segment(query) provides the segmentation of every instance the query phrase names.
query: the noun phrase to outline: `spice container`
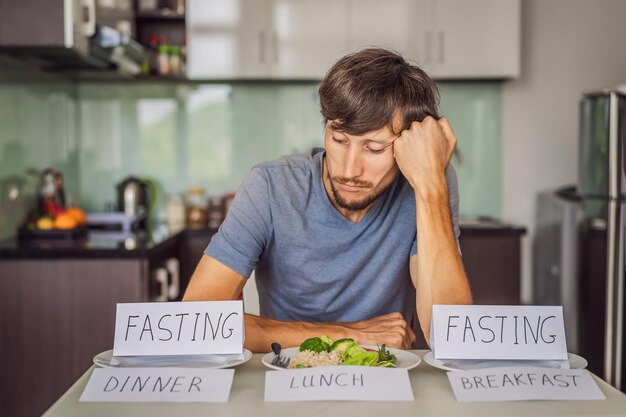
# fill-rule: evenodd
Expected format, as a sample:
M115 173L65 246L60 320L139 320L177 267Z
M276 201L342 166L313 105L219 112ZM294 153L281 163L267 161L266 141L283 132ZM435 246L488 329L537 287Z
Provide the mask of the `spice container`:
M185 219L186 227L190 229L201 229L207 227L207 199L205 192L202 188L190 188L186 191L185 198Z
M222 198L218 197L212 197L209 199L208 212L208 228L210 229L217 230L223 221L224 219L224 206Z
M182 195L178 194L169 194L166 199L165 211L167 228L170 233L175 233L184 229L186 225L186 209L184 200Z

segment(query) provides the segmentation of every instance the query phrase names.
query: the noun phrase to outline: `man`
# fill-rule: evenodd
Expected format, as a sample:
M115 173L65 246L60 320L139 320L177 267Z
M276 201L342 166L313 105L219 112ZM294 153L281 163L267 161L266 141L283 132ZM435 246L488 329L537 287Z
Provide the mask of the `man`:
M416 339L411 324L416 311L427 341L433 304L471 303L471 294L458 249L458 202L456 176L449 163L457 141L446 119L437 117L438 94L434 82L420 69L407 63L399 54L373 47L341 58L330 70L319 87L322 114L326 123L324 149L315 149L304 155L293 155L255 166L244 181L223 224L207 248L190 282L183 300L225 300L238 298L251 272L255 269L261 309L261 316L245 315L246 347L253 351L268 351L272 341L287 346L297 346L306 338L326 334L335 339L350 337L363 344L385 344L409 349Z

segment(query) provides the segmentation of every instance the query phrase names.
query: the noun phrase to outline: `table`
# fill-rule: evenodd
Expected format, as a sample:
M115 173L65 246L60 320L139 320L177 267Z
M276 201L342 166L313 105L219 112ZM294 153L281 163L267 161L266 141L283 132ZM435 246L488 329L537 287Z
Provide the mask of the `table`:
M235 374L229 402L225 404L187 403L79 403L78 400L92 372L93 366L45 413L43 417L73 417L84 416L97 417L184 416L188 417L201 416L252 416L256 417L271 416L299 417L342 416L376 417L387 416L460 416L464 417L513 416L535 417L552 416L626 416L626 395L594 375L594 379L608 399L601 401L525 401L494 403L460 403L456 401L444 371L432 367L424 362L409 372L415 398L415 402L371 402L337 401L294 403L264 403L264 380L267 369L261 362L262 354L254 354L250 361L235 368ZM423 358L426 350L413 351Z

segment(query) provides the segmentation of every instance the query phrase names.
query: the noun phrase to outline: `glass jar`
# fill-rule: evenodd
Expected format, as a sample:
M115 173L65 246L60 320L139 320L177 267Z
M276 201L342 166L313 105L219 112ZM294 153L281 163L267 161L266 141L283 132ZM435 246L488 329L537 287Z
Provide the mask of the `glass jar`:
M186 207L182 194L169 194L166 199L165 211L167 228L170 233L176 233L184 229L186 225Z
M224 220L224 207L222 198L218 197L212 197L209 199L208 212L208 228L216 231Z
M208 223L207 212L207 198L205 192L202 188L198 188L194 187L187 190L185 196L185 202L186 206L185 211L185 219L186 227L190 229L199 229L206 228Z

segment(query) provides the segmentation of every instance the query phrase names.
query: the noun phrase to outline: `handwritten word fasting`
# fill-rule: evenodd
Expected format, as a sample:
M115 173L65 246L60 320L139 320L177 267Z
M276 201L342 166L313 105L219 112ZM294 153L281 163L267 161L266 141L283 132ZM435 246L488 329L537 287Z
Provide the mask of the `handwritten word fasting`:
M530 318L526 316L484 315L472 320L470 316L448 315L446 341L448 342L452 339L460 339L464 342L471 340L476 343L479 339L482 343L504 343L505 337L505 332L512 332L513 338L513 344L518 344L522 343L527 344L532 343L536 344L541 343L551 344L555 342L556 336L552 331L549 321L556 321L556 317L552 315L545 317L540 316Z
M242 354L244 337L243 308L242 301L214 301L208 302L131 303L117 303L115 335L113 350L113 356L182 355L191 354Z
M128 315L124 340L128 342L129 338L134 338L141 342L144 338L153 341L157 340L164 342L181 340L181 335L186 336L188 341L194 342L199 341L214 340L218 338L227 339L233 335L233 327L228 327L229 319L232 323L240 315L234 311L228 314L221 313L212 316L208 313L197 312L192 314L188 313L153 315Z
M558 306L504 306L482 305L433 305L431 329L431 346L436 359L495 359L530 360L555 360L564 361L568 359L562 307Z

